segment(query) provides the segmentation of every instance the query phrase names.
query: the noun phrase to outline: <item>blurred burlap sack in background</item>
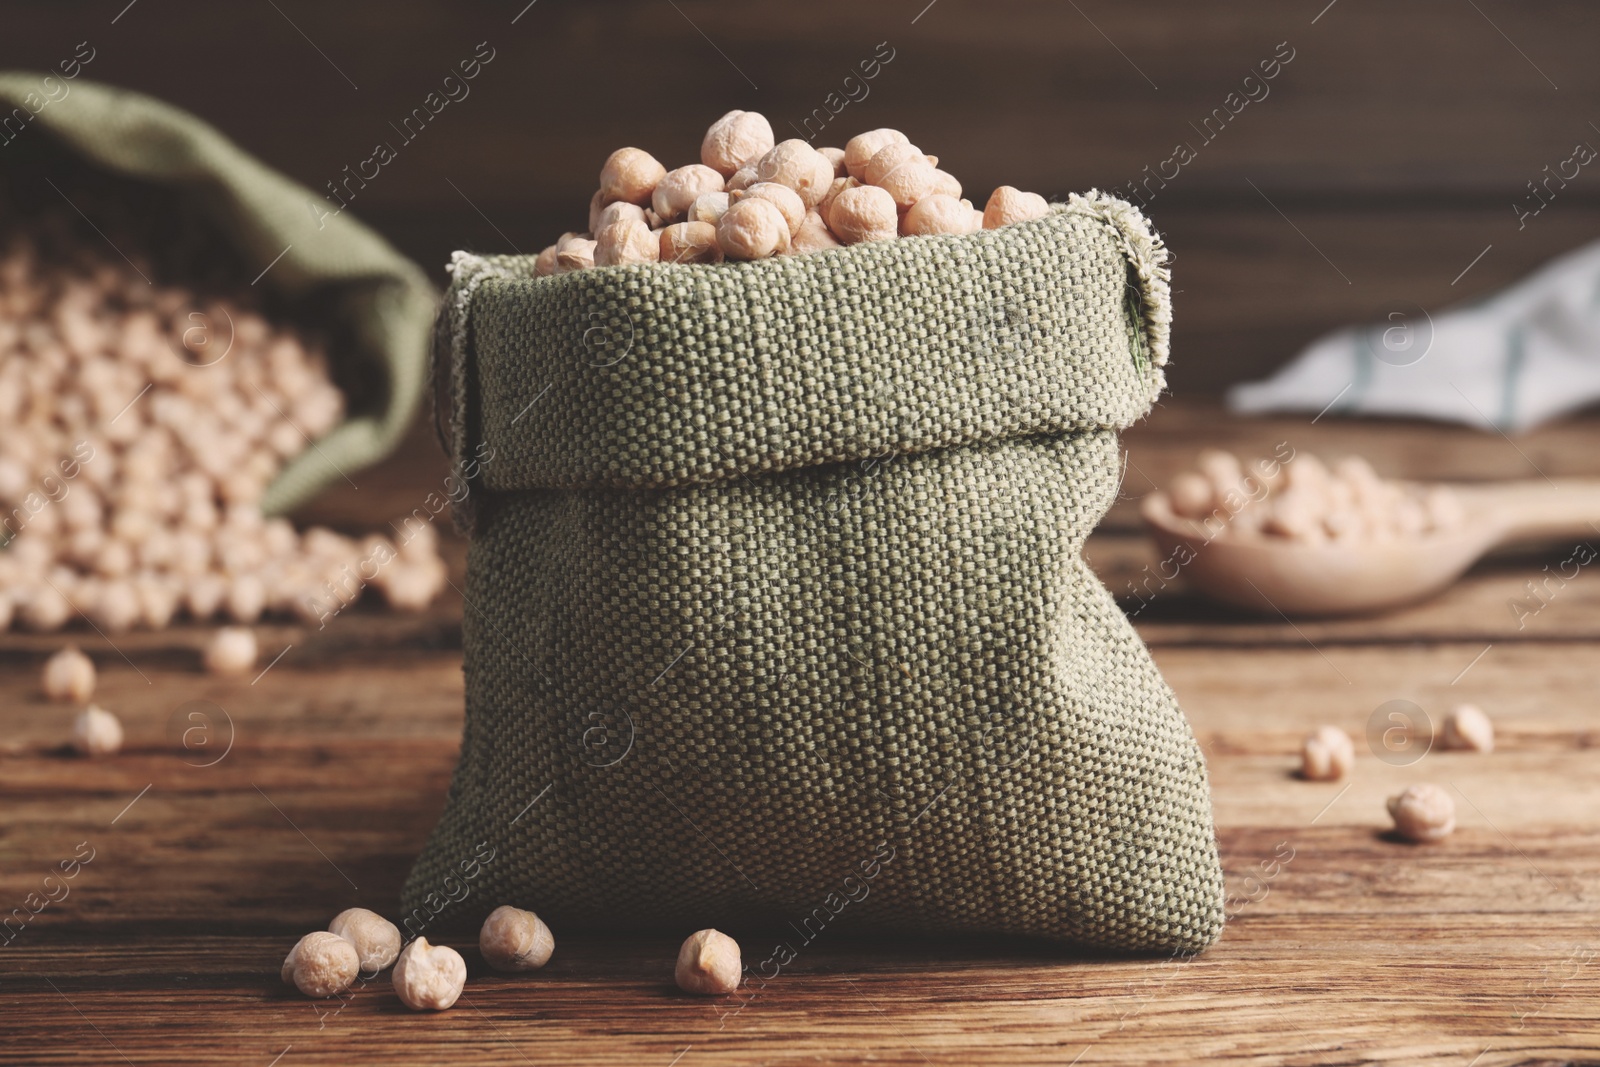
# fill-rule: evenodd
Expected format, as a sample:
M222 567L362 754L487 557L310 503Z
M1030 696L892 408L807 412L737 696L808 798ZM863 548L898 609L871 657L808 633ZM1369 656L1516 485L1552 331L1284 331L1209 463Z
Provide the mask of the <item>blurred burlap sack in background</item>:
M328 336L332 375L347 399L345 420L285 466L261 503L268 514L289 511L328 484L387 455L414 419L425 377L429 332L436 308L436 294L419 268L350 214L334 211L326 198L265 166L197 117L147 96L67 75L0 72L0 216L71 207L94 223L102 207L143 224L149 243L130 255L167 255L184 274L226 275L234 286L252 286L281 314L308 321Z

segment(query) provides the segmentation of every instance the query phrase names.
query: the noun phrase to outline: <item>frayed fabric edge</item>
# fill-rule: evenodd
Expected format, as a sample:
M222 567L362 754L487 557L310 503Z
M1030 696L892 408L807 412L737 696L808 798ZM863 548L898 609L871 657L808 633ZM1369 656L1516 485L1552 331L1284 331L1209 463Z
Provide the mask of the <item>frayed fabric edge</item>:
M1069 212L1094 218L1106 223L1116 232L1125 254L1139 281L1141 310L1152 363L1158 368L1166 366L1170 353L1172 314L1170 255L1159 234L1138 207L1124 200L1092 189L1086 194L1071 194L1065 207Z

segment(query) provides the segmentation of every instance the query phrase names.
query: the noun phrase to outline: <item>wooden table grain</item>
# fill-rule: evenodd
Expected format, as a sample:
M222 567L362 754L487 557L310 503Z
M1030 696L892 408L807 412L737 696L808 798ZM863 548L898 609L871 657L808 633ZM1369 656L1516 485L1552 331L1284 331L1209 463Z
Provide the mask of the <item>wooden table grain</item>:
M1446 479L1600 475L1600 420L1577 420L1518 438L1399 422L1231 420L1210 404L1167 404L1129 435L1126 492L1091 542L1087 555L1127 607L1185 708L1209 759L1232 917L1219 945L1195 959L1112 957L1028 942L958 939L882 942L843 919L759 992L717 1002L678 995L670 984L675 938L562 937L546 970L517 978L486 973L467 943L470 984L455 1010L421 1016L400 1008L384 976L332 1001L312 1002L279 985L278 963L296 938L352 904L391 912L404 874L441 808L461 730L460 594L453 588L425 615L396 617L357 607L320 630L280 623L261 627L264 674L232 681L199 672L197 628L116 637L73 633L102 668L99 700L122 715L129 741L118 757L86 763L62 747L71 712L38 693L38 666L62 636L0 634L0 916L0 1062L165 1064L774 1064L1413 1063L1479 1065L1600 1062L1600 729L1593 709L1600 652L1600 577L1545 580L1572 546L1517 550L1483 563L1441 599L1378 619L1299 623L1221 612L1147 576L1157 560L1138 530L1133 501L1206 443L1266 454L1280 441L1317 454L1366 453L1385 474ZM1407 766L1372 757L1363 740L1370 715L1388 700L1411 700L1436 721L1454 701L1476 701L1496 720L1500 746L1490 756L1433 751ZM310 507L306 516L357 531L412 510L445 472L419 433L398 457ZM1409 846L1387 836L1384 797L1422 779L1447 787L1458 801L1459 829L1437 846ZM1319 723L1337 723L1358 738L1358 768L1346 783L1308 783L1292 776L1299 737ZM447 540L456 587L465 547ZM45 885L64 862L74 877Z

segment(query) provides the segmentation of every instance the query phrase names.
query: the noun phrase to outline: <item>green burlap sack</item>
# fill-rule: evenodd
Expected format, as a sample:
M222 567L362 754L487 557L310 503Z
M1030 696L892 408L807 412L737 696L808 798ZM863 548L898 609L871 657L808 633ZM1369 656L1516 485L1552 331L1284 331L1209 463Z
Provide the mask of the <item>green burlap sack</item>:
M346 420L286 466L263 499L263 511L287 512L342 475L380 459L398 442L414 417L425 379L430 326L437 306L436 294L419 268L349 213L331 213L338 205L263 165L199 118L148 96L57 74L0 72L0 172L46 181L77 208L75 180L86 174L125 181L130 190L174 193L161 203L175 214L192 212L229 247L245 286L261 271L257 286L293 305L315 304L322 325L332 327L338 342L330 351L335 377L352 402Z
M511 903L535 910L555 928L733 928L788 922L792 948L841 915L861 931L1016 933L1124 949L1194 951L1212 943L1223 925L1222 884L1202 753L1146 649L1079 552L1119 489L1118 430L1142 417L1162 387L1170 313L1163 247L1130 205L1091 193L1038 220L971 235L910 238L740 265L628 265L535 279L531 259L458 257L437 336L452 450L471 486L462 514L472 535L465 618L466 727L447 808L404 888L405 927L414 933Z

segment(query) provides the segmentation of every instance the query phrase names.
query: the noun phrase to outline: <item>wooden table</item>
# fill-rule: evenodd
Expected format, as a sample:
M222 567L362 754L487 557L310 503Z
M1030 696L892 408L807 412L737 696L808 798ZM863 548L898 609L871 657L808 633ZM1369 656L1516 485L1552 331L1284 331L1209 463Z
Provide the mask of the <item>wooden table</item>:
M264 675L228 682L198 672L196 628L104 639L73 635L102 665L101 701L122 715L130 740L120 756L87 764L62 749L71 712L38 694L38 665L61 636L0 635L0 912L22 907L61 861L87 856L64 899L46 905L0 949L0 1063L456 1064L1165 1063L1205 1059L1268 1064L1600 1062L1600 736L1592 709L1600 650L1600 577L1541 584L1542 610L1520 615L1509 606L1571 553L1571 546L1492 560L1439 600L1377 620L1298 623L1223 614L1186 595L1180 583L1125 600L1208 752L1234 915L1220 944L1194 960L1104 958L1036 944L959 941L884 943L843 925L734 1016L670 988L674 940L560 939L553 963L533 977L474 974L458 1007L437 1016L405 1012L383 978L338 1000L310 1002L278 984L278 963L295 938L356 903L392 912L402 878L441 808L461 729L460 596L453 591L422 617L352 610L319 631L281 624L261 627ZM1153 552L1139 534L1132 500L1208 443L1265 455L1279 441L1324 455L1359 449L1390 475L1487 478L1600 474L1600 421L1577 421L1519 438L1415 424L1229 420L1212 406L1168 405L1128 436L1127 494L1091 542L1089 556L1115 592L1145 589ZM1361 754L1348 783L1306 783L1291 775L1300 736L1324 722L1362 737L1370 714L1389 699L1414 700L1436 720L1453 701L1477 701L1497 722L1500 746L1491 756L1432 752L1408 767ZM359 530L415 507L444 472L419 434L398 457L317 503L305 516ZM1411 847L1387 838L1384 797L1419 779L1443 784L1458 800L1459 830L1441 845ZM458 586L464 546L447 542Z

